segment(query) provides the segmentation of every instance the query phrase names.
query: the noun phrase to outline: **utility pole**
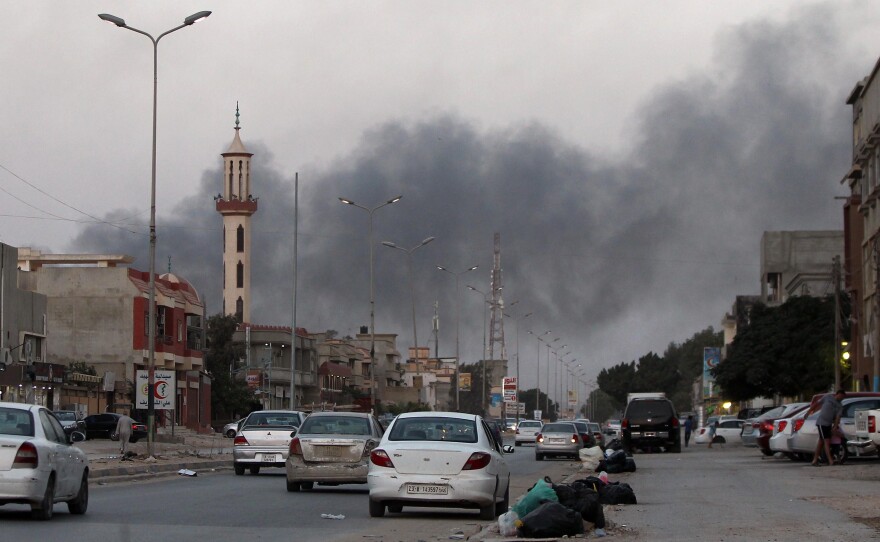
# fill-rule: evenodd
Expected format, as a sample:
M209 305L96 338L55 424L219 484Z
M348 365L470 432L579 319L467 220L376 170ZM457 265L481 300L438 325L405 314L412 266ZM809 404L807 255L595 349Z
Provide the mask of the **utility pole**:
M841 326L840 305L840 280L841 276L840 261L840 257L836 254L832 260L832 279L834 286L834 388L835 391L840 389L841 381L841 371L840 367L841 359L841 343L840 330Z

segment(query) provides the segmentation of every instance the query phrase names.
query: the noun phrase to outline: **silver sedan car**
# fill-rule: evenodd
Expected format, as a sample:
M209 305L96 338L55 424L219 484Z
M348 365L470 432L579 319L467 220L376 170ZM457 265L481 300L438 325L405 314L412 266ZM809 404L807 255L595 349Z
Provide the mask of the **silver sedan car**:
M47 520L52 519L55 502L66 502L71 514L80 515L85 513L88 505L88 460L85 452L70 444L85 440L85 434L73 431L69 438L59 421L52 412L42 406L18 403L0 402L0 505L11 504L29 504L34 519Z
M265 410L251 413L242 424L233 442L233 463L235 475L243 475L246 468L253 474L258 474L261 468L268 467L284 468L289 450L289 444L305 418L304 412L285 410Z
M582 439L577 428L573 422L555 422L544 424L540 432L536 437L536 449L535 454L536 460L541 461L547 456L567 456L578 458L580 449L583 447Z
M291 440L286 465L287 491L311 490L316 482L325 485L348 484L352 483L363 484L367 483L370 453L379 443L383 432L378 422L372 415L365 413L339 412L317 412L311 414L302 425L296 436Z

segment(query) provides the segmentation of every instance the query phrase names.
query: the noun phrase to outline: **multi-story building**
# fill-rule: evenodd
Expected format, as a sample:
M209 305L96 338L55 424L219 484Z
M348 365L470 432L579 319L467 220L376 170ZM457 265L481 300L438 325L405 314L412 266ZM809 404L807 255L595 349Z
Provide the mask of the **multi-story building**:
M66 386L62 388L60 405L83 407L93 413L120 402L141 410L136 401L137 371L149 369L149 273L126 267L133 259L127 255L109 255L43 254L37 250L23 248L18 251L19 283L22 289L45 296L47 338L45 355L49 362L63 369L77 363L94 368L101 381L105 399L94 401L88 391ZM203 367L204 325L204 305L197 291L186 280L169 273L156 278L156 335L154 369L174 372L176 393L159 417L166 423L174 422L199 431L211 431L211 381Z
M824 231L764 231L761 241L761 299L766 304L775 304L782 303L790 297L802 295L820 297L834 294L833 271L834 258L842 256L844 249L844 232L837 230Z

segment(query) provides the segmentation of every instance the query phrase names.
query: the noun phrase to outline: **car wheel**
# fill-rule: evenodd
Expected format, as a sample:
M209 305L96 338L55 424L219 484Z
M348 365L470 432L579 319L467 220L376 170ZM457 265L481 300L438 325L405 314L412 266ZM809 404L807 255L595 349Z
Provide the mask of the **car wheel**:
M225 436L228 438L234 438L236 434L236 430L234 429L230 429L226 432Z
M509 507L509 479L508 481L508 486L507 486L503 500L499 503L496 504L495 513L496 516L499 516L507 512Z
M88 472L84 472L80 487L76 497L67 503L70 514L80 515L85 514L88 506L89 491L88 488Z
M260 470L260 467L258 466L250 466L249 469L250 473L253 475L259 474Z
M369 502L369 515L372 517L383 517L385 512L385 505L379 501L375 501L371 499Z
M110 432L112 433L109 433L108 437L110 440L115 442L119 440L119 435L114 432Z
M495 513L496 504L494 503L488 504L490 505L480 507L480 514L479 516L481 520L494 520L496 516Z
M299 482L295 482L288 480L287 483L287 491L290 492L299 492L301 487L300 483Z
M235 466L234 464L234 470L235 474L239 476L244 475L245 471L245 467L241 465L236 464Z
M401 513L402 511L403 506L401 505L388 505L388 512L393 513Z
M301 486L303 490L312 490L314 486L314 482L303 482L302 481Z
M537 461L542 461L544 458L543 454L539 453L536 452L535 457Z
M54 492L55 480L53 474L49 479L42 501L37 505L32 505L32 518L38 520L46 521L52 519L54 504Z

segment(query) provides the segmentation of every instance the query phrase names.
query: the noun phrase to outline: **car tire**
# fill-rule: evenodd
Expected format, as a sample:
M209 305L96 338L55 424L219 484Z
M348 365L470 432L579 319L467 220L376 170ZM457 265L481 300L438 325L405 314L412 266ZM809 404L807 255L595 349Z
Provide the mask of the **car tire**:
M44 495L41 501L38 505L32 505L31 515L34 520L48 521L53 517L54 502L54 497L55 479L53 474L49 479Z
M543 461L544 459L544 458L543 454L539 453L536 452L535 457L536 460L539 461Z
M496 515L495 516L496 503L492 503L485 506L480 506L480 514L479 516L481 520L488 520L490 521L495 519Z
M370 517L383 517L385 513L386 506L381 502L370 499L369 502L369 513Z
M70 513L76 515L81 515L86 513L88 505L89 494L88 485L88 472L84 472L81 482L79 490L75 498L67 502L68 508Z
M225 435L228 438L234 438L236 435L236 430L232 429L231 429L227 431Z
M250 474L255 475L259 474L260 470L260 467L258 466L250 466L249 469Z
M301 488L304 490L309 491L313 489L314 487L314 482L301 482Z
M401 513L402 511L403 506L401 505L388 505L387 510L388 508L388 512L393 513Z
M245 467L241 465L236 464L235 466L234 464L234 469L235 475L239 476L244 475L245 471Z
M509 507L509 479L508 481L508 485L505 491L504 499L499 503L496 504L495 511L495 515L499 516L507 512Z
M301 484L299 482L295 482L288 480L286 484L287 490L289 492L299 492L301 488Z

